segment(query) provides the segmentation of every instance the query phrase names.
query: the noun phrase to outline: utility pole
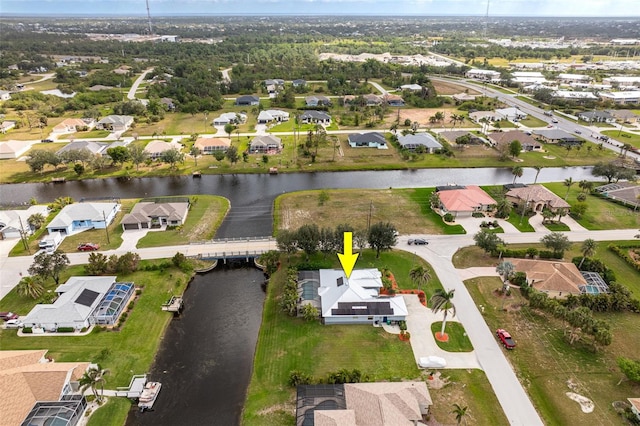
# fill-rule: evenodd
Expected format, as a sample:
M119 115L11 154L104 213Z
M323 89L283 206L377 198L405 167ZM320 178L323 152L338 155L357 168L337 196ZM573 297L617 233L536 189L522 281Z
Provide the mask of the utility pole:
M110 244L110 238L108 228L108 224L106 220L106 216L104 210L103 211L103 217L105 224L105 230L107 239L107 243Z
M23 243L24 247L27 251L29 255L31 254L27 239L26 238L26 232L24 228L21 216L18 216L20 225L20 236Z

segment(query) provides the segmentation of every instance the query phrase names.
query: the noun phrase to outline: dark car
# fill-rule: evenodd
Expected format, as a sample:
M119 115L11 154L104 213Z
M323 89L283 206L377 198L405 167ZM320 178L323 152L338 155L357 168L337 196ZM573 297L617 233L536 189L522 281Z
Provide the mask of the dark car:
M408 240L408 244L410 245L414 244L415 245L427 245L428 243L425 239L417 238L415 239L410 239Z
M7 321L16 319L20 316L19 315L12 312L0 312L0 319Z
M51 139L42 139L41 142L44 143L51 143L54 141Z
M506 330L502 329L498 329L496 333L501 342L507 350L508 349L512 349L516 346L515 342L511 336Z
M95 251L100 249L98 248L100 248L98 244L90 243L83 243L79 245L78 245L77 249L80 251Z

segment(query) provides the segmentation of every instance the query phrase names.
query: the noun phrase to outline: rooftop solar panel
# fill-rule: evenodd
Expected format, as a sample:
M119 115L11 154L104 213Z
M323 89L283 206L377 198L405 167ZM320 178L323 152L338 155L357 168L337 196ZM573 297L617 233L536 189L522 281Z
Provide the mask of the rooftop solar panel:
M91 307L93 303L100 294L99 293L92 290L86 289L84 289L80 295L76 298L75 303L76 303L89 307Z

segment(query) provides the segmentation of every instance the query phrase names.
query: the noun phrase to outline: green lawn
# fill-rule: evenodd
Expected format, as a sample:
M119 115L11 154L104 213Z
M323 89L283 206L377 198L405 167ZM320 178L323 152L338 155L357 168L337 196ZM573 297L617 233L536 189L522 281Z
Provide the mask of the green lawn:
M514 209L510 212L509 219L508 217L507 221L517 228L521 232L536 232L532 225L529 224L529 217L526 215L523 216Z
M544 121L533 116L529 115L526 119L523 119L519 121L519 123L530 128L542 127L546 127L547 123Z
M544 226L551 231L556 232L570 231L570 227L564 223L560 222L543 222Z
M147 235L139 240L137 247L141 248L187 244L191 242L207 240L213 238L222 221L226 215L230 207L229 200L223 197L211 195L199 195L190 197L192 203L185 223L182 227L156 232L148 232Z
M466 334L465 330L462 324L457 322L447 322L445 332L449 337L448 342L442 342L436 339L435 339L439 348L450 352L468 352L473 351L473 346ZM431 324L431 330L434 334L441 331L442 321L439 321Z
M636 211L634 213L633 209L622 206L603 198L588 194L586 199L587 209L585 213L581 218L577 220L582 226L590 230L615 229L623 229L636 228L640 226L640 212ZM559 196L564 198L567 193L567 187L561 182L543 184L549 189ZM578 186L578 182L574 182L569 191L567 202L573 206L577 202L577 197L581 190Z
M449 225L443 221L442 217L430 208L429 203L430 198L435 189L436 188L418 188L409 196L414 200L420 204L420 210L423 215L429 218L431 218L434 223L442 229L442 233L449 235L456 234L465 234L466 232L463 226L458 224L454 225Z
M98 129L84 132L77 132L67 135L62 135L59 139L74 139L97 138L105 138L111 133L107 130L101 130Z
M90 426L122 426L127 417L132 405L132 401L126 398L109 397L107 402L93 413L89 419L87 425Z
M627 132L623 131L622 132L615 130L608 130L606 131L602 131L601 133L617 140L623 143L628 143L636 148L640 148L640 134Z
M144 286L143 290L120 331L100 331L96 328L90 335L79 337L18 337L16 330L0 330L0 336L3 350L48 349L48 355L57 361L83 361L98 362L104 368L110 369L111 373L107 378L106 388L111 389L129 384L132 374L142 374L149 371L165 329L172 317L172 313L164 312L160 308L170 294L182 294L189 276L172 266L163 271L140 271L127 275L118 275L117 280L134 282L137 287ZM25 316L35 304L35 300L19 296L14 289L0 301L0 311L10 310ZM84 275L84 267L79 265L70 267L62 274L60 283L64 283L70 276ZM47 290L55 289L55 284L50 278L45 285ZM142 261L141 266L149 264L158 264L162 261Z

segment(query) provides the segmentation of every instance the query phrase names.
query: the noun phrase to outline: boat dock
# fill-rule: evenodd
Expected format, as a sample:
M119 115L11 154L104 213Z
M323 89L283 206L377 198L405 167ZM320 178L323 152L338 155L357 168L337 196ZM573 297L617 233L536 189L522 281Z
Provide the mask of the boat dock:
M160 382L147 382L144 387L143 391L138 400L138 406L141 411L151 410L157 398L159 393L162 386Z
M181 312L183 308L183 298L180 296L172 296L170 300L166 303L162 305L162 310L164 311L175 312Z

